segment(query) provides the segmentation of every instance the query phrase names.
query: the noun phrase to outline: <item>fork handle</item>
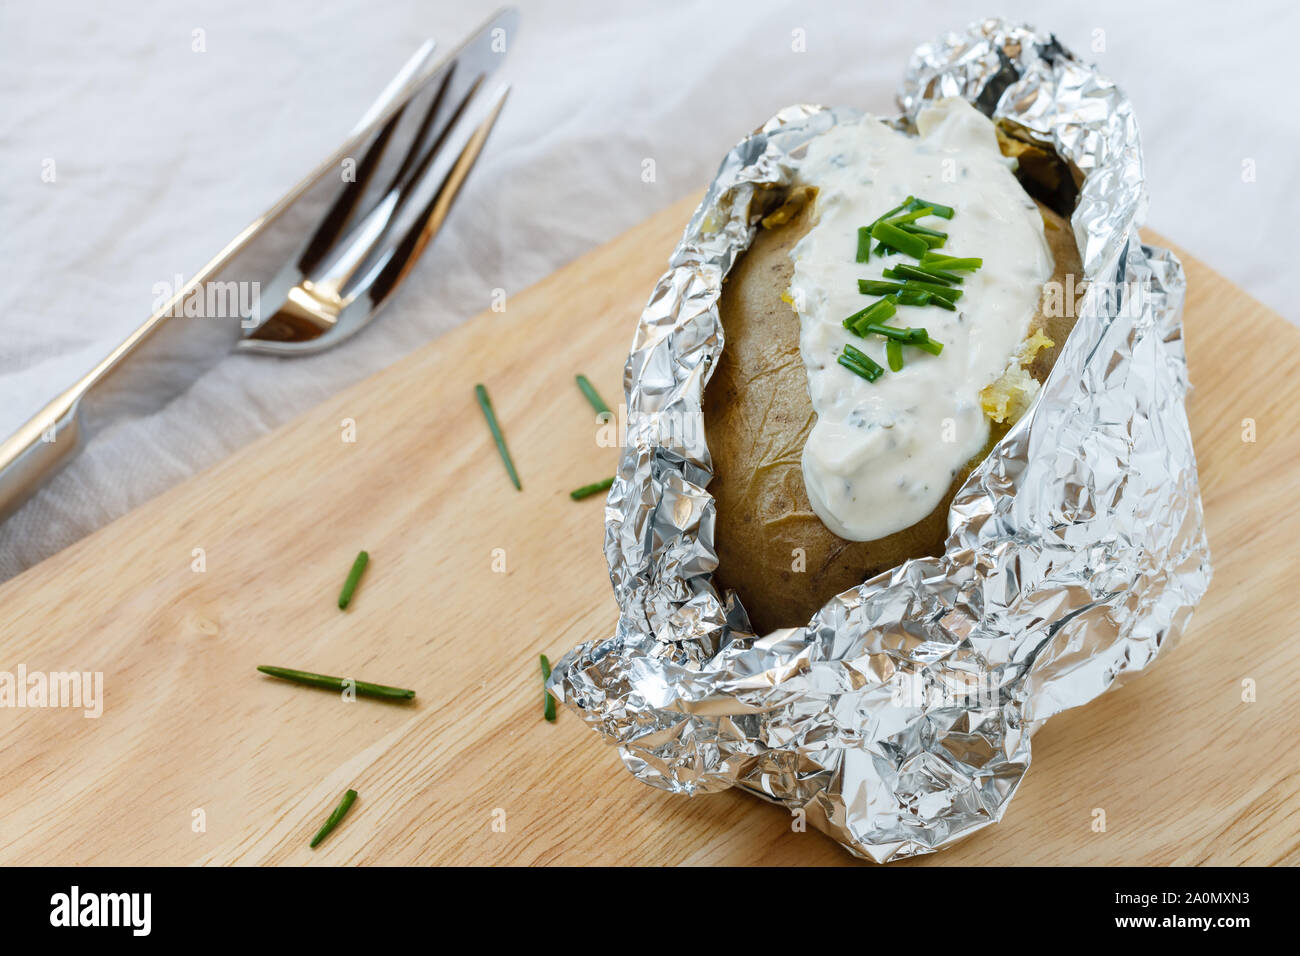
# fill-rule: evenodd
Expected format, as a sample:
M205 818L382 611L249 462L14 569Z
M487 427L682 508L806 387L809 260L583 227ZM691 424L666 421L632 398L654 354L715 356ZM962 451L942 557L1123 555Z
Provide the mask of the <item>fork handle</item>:
M84 382L80 383L56 397L0 445L0 520L8 516L46 479L70 460L81 444L81 431L78 413Z

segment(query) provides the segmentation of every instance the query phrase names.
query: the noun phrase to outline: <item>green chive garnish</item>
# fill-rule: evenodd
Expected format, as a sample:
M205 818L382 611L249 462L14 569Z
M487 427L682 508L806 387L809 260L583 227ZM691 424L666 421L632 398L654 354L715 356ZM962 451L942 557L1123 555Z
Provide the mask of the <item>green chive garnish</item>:
M267 675L293 682L331 690L344 690L348 679L324 675L267 665L258 665L257 670ZM416 692L412 690L358 681L350 681L351 685L358 696L392 700L409 700L415 698Z
M905 289L898 294L898 303L902 305L919 306L924 306L930 303L932 298L930 293L919 290L911 289Z
M858 227L857 234L857 242L856 261L859 263L868 263L870 258L871 244L870 226Z
M504 463L509 476L517 490L522 490L522 486L493 409L486 388L481 384L475 384L475 393L478 403L484 414L500 455Z
M903 367L902 345L898 340L890 338L886 344L886 354L889 367L893 372L897 372L901 371Z
M910 224L904 224L899 227L910 234L916 235L924 241L930 249L939 248L945 245L947 238L947 234L940 233Z
M577 501L606 490L610 488L614 480L613 476L604 480L581 487L570 492L571 499Z
M876 381L883 373L884 369L868 357L859 352L855 354L861 357L861 361L849 355L847 351L838 356L837 363L870 382Z
M892 269L897 276L931 282L935 282L946 285L963 283L963 278L955 273L948 272L930 267L899 264Z
M913 223L907 223L900 226L904 231L925 237L931 237L944 240L948 239L948 233L939 231ZM932 253L926 253L927 257Z
M310 842L310 848L314 848L331 833L347 813L357 798L357 792L350 788L344 795L340 802L324 823Z
M962 297L963 291L946 285L909 279L905 279L904 284L905 289L925 291L931 293L933 297L943 298L951 303Z
M918 260L929 248L922 238L910 234L887 222L878 222L871 230L872 237Z
M858 286L860 293L868 295L876 295L883 296L903 292L904 286L898 282L889 282L874 280L858 279Z
M936 306L948 311L956 311L956 306L947 298L929 293L919 293L929 296L929 300L926 304ZM917 290L907 290L911 292Z
M358 553L346 579L338 599L338 607L343 610L348 607L358 583L368 563L369 557L367 552L363 550Z
M909 344L928 340L928 334L925 329L913 328L904 329L879 323L871 323L864 328L866 332L881 335L892 341Z
M543 692L544 700L544 719L551 722L555 722L556 716L555 703L554 699L545 689L545 685L551 675L551 666L546 655L542 654L540 659L544 688Z
M939 355L942 351L943 347L942 343L932 340L927 337L924 341L911 341L906 344L919 348L935 356Z
M613 413L594 388L585 375L579 374L576 377L576 382L579 388L598 414Z
M927 252L921 259L922 266L948 270L969 271L975 271L982 267L983 262L982 258L971 257L965 258L943 255L931 252Z
M910 194L904 201L875 220L868 226L858 228L858 262L869 262L871 232L876 224L888 219L907 209L914 199ZM888 248L884 243L879 243L874 250L878 255L886 254L896 251Z
M952 219L954 215L955 210L951 207L925 200L918 197L913 200L911 205L916 206L929 207L931 215L946 219Z
M932 208L928 206L922 206L897 217L891 217L885 220L892 225L899 226L905 224L914 222L918 219L926 216L932 214Z
M887 319L893 316L896 311L894 296L886 296L864 309L845 319L843 323L845 327L859 335L864 335L862 328L867 324Z

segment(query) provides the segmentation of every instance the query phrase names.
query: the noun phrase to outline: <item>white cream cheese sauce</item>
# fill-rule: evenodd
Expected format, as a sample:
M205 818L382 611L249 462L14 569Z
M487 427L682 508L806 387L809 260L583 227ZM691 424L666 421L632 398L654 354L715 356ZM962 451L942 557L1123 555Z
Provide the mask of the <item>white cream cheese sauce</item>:
M1011 172L1012 163L1000 153L992 123L962 99L945 99L918 115L918 137L906 136L872 117L836 127L811 142L795 181L817 187L816 224L793 249L794 270L791 293L801 320L801 351L817 421L802 452L803 476L812 507L831 531L848 540L875 540L919 522L939 505L957 472L987 444L990 429L978 393L1002 374L1026 336L1043 285L1054 269L1040 214ZM901 203L909 194L955 208L951 221L928 216L919 223L950 234L941 254L983 258L982 269L965 275L955 313L932 306L900 306L889 325L923 327L945 347L939 357L904 345L904 368L889 372L882 336L859 337L842 327L842 320L878 299L858 292L857 278L880 279L883 267L917 261L900 253L856 263L857 230ZM887 370L872 384L836 363L845 343L852 343Z

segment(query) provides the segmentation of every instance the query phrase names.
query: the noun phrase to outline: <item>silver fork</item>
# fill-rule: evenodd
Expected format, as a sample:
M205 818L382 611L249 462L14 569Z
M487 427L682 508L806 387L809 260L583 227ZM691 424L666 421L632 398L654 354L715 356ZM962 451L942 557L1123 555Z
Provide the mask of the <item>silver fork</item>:
M518 13L509 7L495 14L458 49L432 66L433 41L421 46L370 107L344 144L264 215L259 217L88 373L56 397L0 445L0 519L10 513L78 450L86 435L134 403L132 393L143 385L151 395L180 393L202 371L233 350L282 356L311 354L336 345L364 328L390 299L445 220L504 105L509 87L479 96L513 40L518 24ZM179 364L186 372L168 376Z

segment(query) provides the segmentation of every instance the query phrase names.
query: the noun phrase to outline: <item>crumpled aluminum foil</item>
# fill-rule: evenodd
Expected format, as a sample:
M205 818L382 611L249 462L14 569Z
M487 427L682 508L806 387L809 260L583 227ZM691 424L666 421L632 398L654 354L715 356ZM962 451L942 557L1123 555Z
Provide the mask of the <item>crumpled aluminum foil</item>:
M605 549L621 617L613 638L577 646L558 663L547 688L617 747L629 771L653 786L690 795L738 786L802 814L856 855L879 862L935 851L1001 818L1030 763L1032 733L1050 716L1085 703L1152 663L1185 626L1212 573L1184 400L1188 385L1180 323L1186 280L1171 252L1141 244L1137 231L1146 203L1138 132L1131 105L1115 86L1044 33L992 19L916 49L899 94L903 125L929 100L957 94L1028 129L1083 174L1072 223L1089 281L1131 283L1126 299L1090 298L1034 405L972 474L952 504L945 555L906 563L832 599L806 627L755 636L735 595L716 592L711 460L703 435L701 395L724 342L718 309L722 280L792 176L799 147L855 112L802 105L785 109L728 153L641 317L626 369L627 441L606 509Z

